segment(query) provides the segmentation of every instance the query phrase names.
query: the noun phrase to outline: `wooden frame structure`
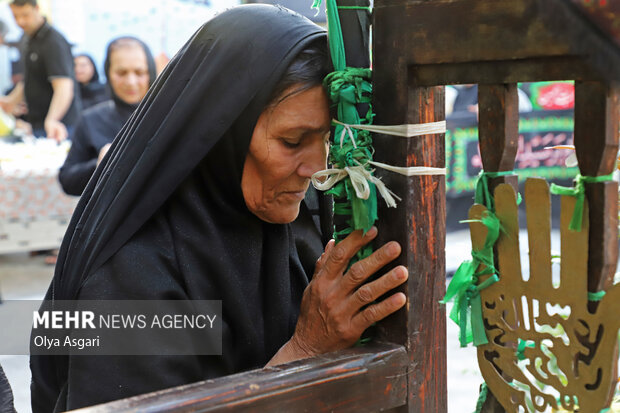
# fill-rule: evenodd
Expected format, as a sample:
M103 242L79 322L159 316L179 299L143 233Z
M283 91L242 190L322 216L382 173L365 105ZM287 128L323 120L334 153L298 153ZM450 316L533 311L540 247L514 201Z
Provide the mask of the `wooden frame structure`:
M618 148L620 53L618 40L588 19L580 0L454 0L376 0L374 7L373 43L375 124L388 125L433 122L445 119L443 84L479 83L480 147L485 171L512 171L517 148L518 128L517 81L575 80L575 143L582 175L597 176L612 173ZM399 263L409 266L410 279L403 289L409 299L406 308L379 324L379 343L269 369L258 370L85 409L89 412L242 411L337 412L390 410L396 412L439 413L447 411L445 308L439 304L445 292L445 181L442 176L405 177L382 173L382 180L403 199L397 209L380 209L379 242L394 238L404 246ZM595 292L611 285L618 256L618 186L613 182L586 184L590 223L588 274L589 290ZM398 166L445 166L444 135L433 135L409 140L384 136L375 138L376 160ZM516 175L492 179L492 187L504 182L517 186ZM490 397L484 411L502 411ZM620 8L607 2L612 12L620 13Z

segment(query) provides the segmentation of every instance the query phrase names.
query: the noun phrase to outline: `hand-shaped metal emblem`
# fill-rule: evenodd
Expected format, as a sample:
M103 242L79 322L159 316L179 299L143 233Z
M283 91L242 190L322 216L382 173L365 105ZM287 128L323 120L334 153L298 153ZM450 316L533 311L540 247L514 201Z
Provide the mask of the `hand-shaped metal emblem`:
M529 179L526 184L525 199L527 208L530 272L527 282L522 277L520 259L517 205L514 191L510 185L502 184L495 190L495 207L502 229L496 246L499 281L481 290L482 310L488 344L478 346L478 359L481 371L489 388L505 409L516 412L534 409L542 412L561 408L572 411L578 408L580 412L599 412L610 404L617 378L618 332L620 325L620 284L608 289L599 301L594 314L588 310L589 297L587 285L588 249L588 210L585 204L582 229L579 233L568 229L576 200L568 196L562 197L561 228L561 265L559 286L553 284L550 235L550 198L548 184L543 179ZM481 248L486 236L486 227L477 221L470 224L473 249ZM485 206L475 205L470 209L470 220L478 220L487 212ZM480 276L481 283L489 276Z

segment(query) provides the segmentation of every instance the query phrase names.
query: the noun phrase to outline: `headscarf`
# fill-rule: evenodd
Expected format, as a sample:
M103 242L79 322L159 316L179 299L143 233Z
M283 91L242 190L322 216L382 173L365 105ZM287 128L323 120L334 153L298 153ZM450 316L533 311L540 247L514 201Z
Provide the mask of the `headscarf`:
M87 275L101 265L141 227L220 141L230 163L224 164L217 157L212 163L204 162L210 167L223 190L234 194L237 204L243 201L240 186L242 172L249 143L256 121L267 103L271 91L297 53L314 40L327 36L323 30L302 16L282 7L263 5L245 5L228 10L202 26L167 66L119 134L103 166L96 171L77 206L62 244L49 299L73 299Z
M261 221L246 208L240 184L245 160L254 127L275 86L297 54L315 40L326 42L326 32L300 15L278 6L253 4L240 6L224 12L202 26L169 63L123 128L85 190L77 206L62 244L53 280L46 296L46 300L70 300L79 296L81 287L95 273L155 217L166 217L188 299L222 299L223 317L230 328L224 331L223 374L258 367L266 362L293 334L301 297L309 278L303 268L308 258L299 256L290 224L271 224ZM33 382L37 372L44 375L56 374L60 381L66 380L67 361L48 357L32 357Z
M133 36L121 36L110 41L106 49L106 57L104 63L104 70L110 95L117 105L131 106L135 109L136 105L130 105L125 102L116 95L111 85L110 80L111 53L113 53L112 49L117 42L124 40L131 40L137 43L143 50L146 56L149 78L149 86L152 86L157 76L155 61L149 47L141 40Z
M95 63L92 57L85 53L74 55L74 58L83 57L89 60L93 68L93 74L89 81L86 83L77 82L79 87L81 100L83 109L86 109L109 99L109 96L105 85L99 81L99 74Z
M93 58L88 54L85 53L75 54L74 58L83 57L87 58L90 62L93 68L93 74L92 76L87 83L99 83L99 76L97 68Z

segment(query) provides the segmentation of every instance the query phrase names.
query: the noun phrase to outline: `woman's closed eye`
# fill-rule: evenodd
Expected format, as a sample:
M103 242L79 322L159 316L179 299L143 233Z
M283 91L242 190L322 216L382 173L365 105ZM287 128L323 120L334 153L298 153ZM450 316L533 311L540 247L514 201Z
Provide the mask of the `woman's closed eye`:
M281 137L281 141L285 147L292 149L296 148L300 146L301 141L300 139L282 138Z

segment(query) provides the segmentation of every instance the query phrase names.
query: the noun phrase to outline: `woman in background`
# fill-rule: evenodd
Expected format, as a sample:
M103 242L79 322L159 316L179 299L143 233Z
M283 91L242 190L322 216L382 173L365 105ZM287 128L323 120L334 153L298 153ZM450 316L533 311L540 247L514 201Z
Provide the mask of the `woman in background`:
M121 37L114 40L108 45L106 58L104 67L112 99L101 103L84 112L71 137L72 145L69 153L59 173L59 179L64 191L72 196L81 194L99 162L108 150L109 146L144 96L155 79L155 62L148 47L139 39L132 37Z
M99 103L109 99L109 95L105 85L99 81L99 75L94 61L90 55L82 53L75 56L74 59L74 68L76 79L79 84L82 105L82 109L87 109Z

